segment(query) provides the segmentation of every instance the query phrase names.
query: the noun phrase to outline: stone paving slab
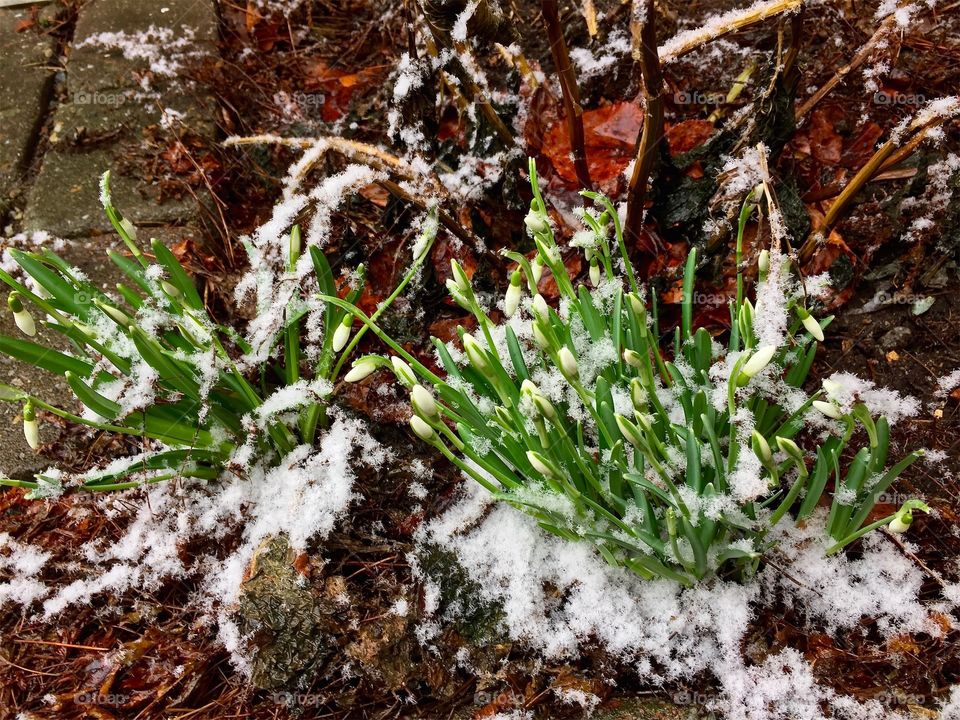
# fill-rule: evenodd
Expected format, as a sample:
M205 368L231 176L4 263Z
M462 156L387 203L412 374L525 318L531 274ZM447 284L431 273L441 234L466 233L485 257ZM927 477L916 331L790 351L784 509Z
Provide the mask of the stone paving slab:
M100 210L98 180L103 171L112 169L114 201L138 225L161 225L180 222L197 216L196 200L191 196L163 200L158 187L137 177L136 167L152 161L144 156L144 135L148 128L174 116L179 131L212 138L215 131L213 102L208 94L181 75L188 66L216 53L217 19L211 0L172 0L144 3L121 0L91 0L80 9L68 62L66 86L69 100L58 107L54 115L50 141L27 204L23 223L26 230L45 230L61 237L81 237L110 229Z
M54 73L52 69L55 41L51 37L39 35L32 29L17 32L18 25L30 17L29 8L0 8L0 56L2 63L0 74L0 217L5 213L22 180L22 175L35 143L36 135L45 113L53 83Z

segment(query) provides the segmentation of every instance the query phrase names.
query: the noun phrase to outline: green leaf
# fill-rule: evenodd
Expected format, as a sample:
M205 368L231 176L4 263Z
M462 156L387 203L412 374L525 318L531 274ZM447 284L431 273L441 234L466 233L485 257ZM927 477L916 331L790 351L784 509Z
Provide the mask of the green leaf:
M61 376L71 372L82 377L89 376L93 368L93 364L32 342L3 335L0 335L0 352L21 361Z
M166 269L169 276L169 282L179 290L186 305L195 310L203 310L203 304L192 279L186 272L174 254L158 239L151 239L151 247L158 262Z
M100 416L109 420L114 420L121 414L122 408L119 404L103 396L91 388L73 373L68 371L65 377L74 393L81 402Z

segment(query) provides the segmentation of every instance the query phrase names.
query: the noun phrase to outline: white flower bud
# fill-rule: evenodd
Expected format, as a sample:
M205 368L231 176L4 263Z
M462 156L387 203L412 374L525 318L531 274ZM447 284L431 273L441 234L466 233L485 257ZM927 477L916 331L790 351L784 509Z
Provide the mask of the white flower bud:
M767 345L759 348L754 352L743 366L741 370L741 376L745 376L748 380L761 372L770 362L778 349L775 345Z
M417 415L413 415L410 419L409 424L415 435L422 440L426 442L432 442L435 437L435 431L427 422Z
M795 309L804 327L818 342L823 342L824 336L822 329L818 321L804 308L799 306Z
M912 522L912 517L909 518L909 522L905 522L899 514L887 525L890 532L897 534L902 534L908 531Z
M410 366L401 358L397 356L391 356L391 363L395 376L406 386L411 387L417 382L416 377Z
M355 360L352 364L352 368L344 377L344 381L352 383L361 381L374 372L380 366L380 361L375 356L366 356Z
M599 285L601 278L601 272L599 263L596 257L593 257L590 262L590 266L589 273L591 284L595 287Z
M504 311L507 317L513 316L519 305L522 292L521 287L521 272L518 270L512 274L505 296L504 307Z
M828 397L836 399L838 398L843 388L842 384L828 378L822 381L822 385Z
M524 218L524 222L527 228L534 234L546 232L549 228L549 225L545 218L540 214L532 210L530 210Z
M332 348L334 352L340 352L346 345L350 339L353 322L353 316L348 313L342 320L336 329L332 341Z
M637 426L621 415L617 414L615 418L618 428L625 439L632 445L639 448L645 444L642 436Z
M471 334L466 333L463 338L464 349L470 362L478 372L486 376L490 375L490 367L489 362L483 349Z
M415 384L411 391L411 403L415 413L427 420L434 421L439 420L439 409L432 394L420 384Z
M557 473L551 463L539 453L532 451L527 451L526 456L528 460L535 470L546 477L551 478L557 477Z
M531 273L535 284L539 283L542 276L544 267L538 256L533 259L531 263Z
M625 363L630 366L638 369L643 367L643 357L638 353L630 349L624 349L622 356Z
M12 311L15 323L19 330L25 335L33 338L36 334L36 326L32 315L25 309L18 293L14 291L9 294L8 301L8 305Z
M130 239L136 241L137 237L137 231L135 225L127 218L123 218L120 223L121 227L126 232Z
M550 318L549 313L549 307L542 295L538 293L534 296L532 306L535 317L542 322L549 322Z
M94 302L96 306L104 312L119 325L127 329L132 323L132 319L125 313L118 309L96 300Z
M568 378L578 378L579 372L577 361L571 350L568 347L564 346L559 349L558 356L561 372Z
M760 459L762 463L767 464L771 462L772 458L772 452L768 442L758 431L754 430L751 439L752 448L756 456Z
M40 445L39 438L39 427L36 419L35 410L32 402L28 401L24 406L23 415L23 426L25 439L30 447L34 450L38 449Z
M450 263L453 279L458 290L465 295L471 291L471 281L460 264L456 259L451 259Z
M812 402L812 407L814 408L827 417L834 419L840 419L844 416L841 410L835 403L816 400Z
M547 350L552 346L548 338L538 323L533 323L533 336L535 344L542 350Z
M630 390L631 400L635 411L642 411L646 409L647 405L647 394L639 378L633 378L630 383Z
M766 248L760 251L758 258L758 269L760 273L765 275L769 271L770 263L770 253Z

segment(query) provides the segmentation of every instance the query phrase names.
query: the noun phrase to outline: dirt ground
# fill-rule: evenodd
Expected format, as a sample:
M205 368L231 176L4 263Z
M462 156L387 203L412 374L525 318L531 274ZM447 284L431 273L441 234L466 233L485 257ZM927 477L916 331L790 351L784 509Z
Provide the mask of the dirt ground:
M253 691L213 641L213 632L190 607L191 582L175 582L155 593L104 594L95 604L67 609L54 624L35 622L15 607L0 610L0 720L17 717L80 718L484 717L522 707L544 718L578 717L579 712L554 700L550 688L576 688L598 694L611 712L633 698L669 702L679 693L710 693L710 677L697 686L653 688L598 648L574 664L548 665L492 631L495 619L481 609L437 639L438 655L423 650L413 632L416 618L388 614L398 587L412 584L407 557L416 527L448 506L459 479L452 468L437 462L426 501L412 499L404 462L389 469L360 472L350 519L302 557L287 557L284 549L265 549L264 564L281 583L293 565L307 580L326 645L318 660L300 670L296 693L312 700L293 711L285 706L284 686ZM960 235L960 205L955 197L938 218L937 232L902 242L911 214L902 199L923 194L930 163L960 147L960 132L955 122L937 143L929 143L859 195L853 210L805 269L811 274L830 271L838 290L831 305L836 314L810 382L844 369L921 399L922 411L896 428L891 454L922 447L947 453L944 466L918 464L901 479L897 492L926 496L936 513L916 520L905 552L925 573L924 595L933 597L940 583L959 580L960 395L936 396L937 379L960 367L960 297L956 266ZM312 0L286 18L239 3L220 1L221 58L190 69L218 98L222 136L264 133L307 137L341 132L356 140L384 145L393 68L412 43L411 22L421 22L417 4L398 0ZM960 5L954 3L922 17L865 63L891 67L879 76L882 101L866 101L858 69L804 115L796 127L776 128L777 110L750 137L779 149L771 169L799 211L796 228L821 214L889 132L917 106L897 98L940 97L960 87ZM670 201L684 191L699 192L696 182L733 138L703 145L717 130L704 125L716 106L686 99L725 93L755 52L759 63L745 96L723 110L729 115L762 90L779 27L774 19L729 37L720 61L696 52L666 67L671 160L652 184L649 232L661 247L654 257L638 249L638 262L667 298L702 215ZM748 637L771 650L797 646L813 664L818 680L863 700L891 693L926 718L960 676L960 636L953 630L941 637L909 636L885 643L869 621L838 637L810 633L791 609L758 615ZM523 243L522 216L529 199L518 167L509 166L502 179L471 206L454 209L465 230L488 239L485 250L441 240L434 249L423 302L428 322L410 323L415 308L401 308L385 321L410 349L426 354L429 334L446 339L463 317L442 291L450 256L475 269L480 286L503 288L505 266L494 250ZM284 148L208 149L216 192L225 205L228 227L211 231L207 246L195 248L192 265L215 313L241 326L250 310L231 308L229 291L244 263L237 239L266 219L293 154ZM339 212L332 259L341 267L367 262L371 283L362 301L370 308L392 288L403 272L412 214L410 205L373 186ZM604 191L622 197L639 123L639 66L627 54L582 83L592 170ZM52 582L69 582L72 558L84 544L119 533L88 497L76 494L51 502L31 502L14 489L0 493L0 531L54 551ZM850 59L875 31L875 3L839 3L807 7L800 32L799 76L777 96L792 113ZM503 33L505 44L516 39L551 82L523 98L538 110L518 126L527 151L538 155L549 194L573 193L562 110L545 32ZM424 118L437 165L454 169L476 140L448 89L430 80L402 108ZM376 436L402 454L415 451L390 400L356 388L340 388L338 401L373 420ZM578 3L560 5L570 47L599 46L627 22L627 7L617 0L598 1L600 34L591 42ZM658 4L661 37L671 37L688 19L737 6L727 0ZM729 239L715 246L699 277L706 294L730 289ZM518 88L520 80L486 41L480 56L492 86ZM539 3L526 0L503 2L510 28L540 28ZM450 669L463 644L483 648L472 672ZM722 314L705 308L697 321L722 334ZM345 589L354 602L345 608L329 601ZM67 454L58 459L79 468L90 458ZM336 171L341 160L331 157L317 172ZM691 708L662 709L663 717L680 717ZM935 299L923 314L914 314L917 300ZM123 451L101 438L104 453ZM505 103L500 112L510 119L517 109Z

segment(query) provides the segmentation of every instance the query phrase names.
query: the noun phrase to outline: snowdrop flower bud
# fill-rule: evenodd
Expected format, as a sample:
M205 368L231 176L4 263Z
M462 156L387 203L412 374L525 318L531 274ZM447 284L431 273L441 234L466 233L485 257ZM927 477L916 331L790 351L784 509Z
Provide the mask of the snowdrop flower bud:
M827 417L834 419L840 419L844 416L841 410L835 403L816 400L811 403L813 407Z
M754 352L743 366L741 370L741 378L748 380L760 373L770 362L778 349L775 345L767 345L759 348Z
M490 375L490 364L482 347L471 334L467 333L463 335L463 341L464 349L470 362L478 372L486 376Z
M439 410L434 398L430 392L420 384L415 384L411 391L411 403L415 413L427 420L432 421L436 421L440 419Z
M643 431L648 434L653 434L652 416L648 414L635 411L634 416L638 424Z
M644 411L647 406L647 394L639 378L633 378L630 383L630 395L633 406L636 411Z
M536 318L543 322L549 322L549 307L542 295L538 293L534 296L532 305L534 314Z
M378 359L374 356L366 356L355 360L352 364L352 368L344 377L344 381L352 383L358 382L364 379L374 372L378 367L380 363Z
M635 351L628 349L624 349L622 356L625 363L634 368L641 368L643 365L643 357Z
M758 269L761 274L765 275L768 273L770 265L770 253L766 248L760 251L758 258Z
M889 523L888 528L892 533L899 534L907 533L912 522L912 513L909 513L904 516L898 515Z
M8 301L8 305L13 314L15 323L20 331L26 336L31 337L36 336L36 326L32 315L25 309L18 293L14 291L9 294Z
M166 280L161 280L160 284L162 289L166 294L172 298L178 298L181 294L180 290L175 286Z
M549 478L554 478L560 476L552 463L539 453L532 451L527 451L526 456L530 463L536 471Z
M469 278L459 262L455 259L451 259L450 263L452 273L457 289L462 293L466 295L471 291L471 283Z
M905 533L909 528L913 520L913 510L916 509L927 513L931 512L929 506L918 500L908 500L899 510L893 520L889 523L888 528L891 532L899 534Z
M539 257L539 256L533 259L531 263L531 273L535 284L539 283L542 276L544 267Z
M751 443L754 454L760 459L763 464L767 464L771 462L772 458L772 452L768 442L758 431L754 430L751 439Z
M533 325L533 337L536 344L541 350L547 350L551 347L551 343L539 324L535 323Z
M837 398L842 390L843 388L842 384L828 378L828 379L823 380L822 385L828 397L833 398Z
M803 460L803 452L793 440L779 436L776 436L776 442L781 451L785 453L792 460L799 465L804 465Z
M522 276L519 270L515 270L511 276L509 285L505 295L504 307L504 311L507 317L513 316L518 307L522 292L521 287Z
M533 397L533 401L538 411L542 416L551 421L556 420L557 416L557 412L551 402L542 394L538 394Z
M137 232L136 228L132 222L127 218L123 218L120 222L121 228L126 232L130 239L136 241L137 237Z
M350 339L353 322L353 316L348 313L341 321L334 333L332 344L332 348L334 352L340 352L346 345Z
M590 266L589 273L591 284L595 287L599 285L601 277L601 273L599 263L595 255L590 261Z
M431 443L435 438L435 431L427 422L417 415L413 415L410 419L409 423L412 430L417 437L426 442Z
M391 356L391 363L395 376L406 386L411 387L416 384L416 377L410 366L401 358L397 356Z
M823 342L824 336L822 329L818 321L803 307L797 305L796 311L805 329L819 342Z
M549 224L540 213L530 210L525 217L524 222L527 228L534 234L543 233L549 229Z
M104 303L98 300L94 300L95 305L104 312L119 325L127 329L132 323L132 319L125 313L118 309Z
M568 378L578 378L579 372L577 361L575 357L568 347L564 346L559 349L558 355L559 363L561 372Z
M36 418L34 405L31 401L27 401L23 410L23 424L25 439L30 447L35 450L39 448L39 428Z
M645 444L638 427L623 416L616 413L615 418L618 428L625 439L632 445L639 448Z

